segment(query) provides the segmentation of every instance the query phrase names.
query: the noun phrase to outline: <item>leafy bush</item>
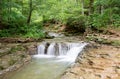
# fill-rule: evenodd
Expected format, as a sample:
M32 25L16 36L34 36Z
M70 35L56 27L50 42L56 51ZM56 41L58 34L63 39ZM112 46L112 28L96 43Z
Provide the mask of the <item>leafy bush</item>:
M33 24L28 27L27 28L26 32L24 36L24 37L33 38L39 38L44 37L44 33L43 33L41 24L39 23L41 25L35 24Z
M76 16L78 17L74 16L69 18L68 19L66 24L67 28L66 26L66 31L71 32L78 32L82 33L85 32L86 27L85 26L86 21L85 23L86 19L85 16L78 16L80 17Z
M42 27L40 23L40 25L36 24L30 24L32 25L27 26L29 25L18 26L20 25L16 26L10 26L9 29L6 29L0 30L0 37L12 37L10 36L15 37L13 36L17 37L16 36L20 37L24 37L37 38L44 37L44 33L42 31Z
M107 24L108 26L109 20L109 16L108 16L104 14L100 15L101 14L94 14L90 16L89 21L91 23L89 23L92 27L93 28L100 29L102 27L106 27Z
M112 18L113 16L113 26L118 27L120 27L120 15L114 14L113 14Z

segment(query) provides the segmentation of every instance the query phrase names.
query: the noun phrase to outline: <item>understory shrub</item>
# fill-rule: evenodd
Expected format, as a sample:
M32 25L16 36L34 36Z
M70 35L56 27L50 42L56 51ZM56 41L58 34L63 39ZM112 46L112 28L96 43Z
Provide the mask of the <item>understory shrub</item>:
M0 32L0 37L23 37L27 38L25 37L30 38L37 38L44 37L44 33L42 31L42 26L39 22L38 24L24 25L20 26L22 25L12 25L8 27L10 28L1 29ZM39 24L40 24L40 25L39 26Z
M68 18L66 24L67 28L66 26L66 31L69 32L77 32L84 33L86 28L85 25L86 21L85 23L86 19L85 16L78 16L80 17L76 16L75 16Z

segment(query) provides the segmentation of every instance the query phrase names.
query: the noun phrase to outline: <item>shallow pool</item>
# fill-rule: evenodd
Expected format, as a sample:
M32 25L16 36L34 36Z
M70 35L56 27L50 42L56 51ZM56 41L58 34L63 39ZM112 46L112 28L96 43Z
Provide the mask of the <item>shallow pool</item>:
M67 62L63 61L65 62L61 61L60 60L59 62L60 58L53 57L49 58L34 58L33 57L32 62L25 66L21 69L8 75L7 78L4 79L59 79L61 75L62 74L63 74L67 67L69 67L71 63L66 61Z

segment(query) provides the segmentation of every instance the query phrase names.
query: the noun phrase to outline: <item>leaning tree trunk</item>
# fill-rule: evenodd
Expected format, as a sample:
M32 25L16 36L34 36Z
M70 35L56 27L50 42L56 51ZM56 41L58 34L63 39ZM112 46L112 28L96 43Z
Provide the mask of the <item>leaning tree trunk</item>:
M27 21L27 24L30 24L32 13L32 9L33 11L32 6L32 0L30 0L29 7L29 13Z

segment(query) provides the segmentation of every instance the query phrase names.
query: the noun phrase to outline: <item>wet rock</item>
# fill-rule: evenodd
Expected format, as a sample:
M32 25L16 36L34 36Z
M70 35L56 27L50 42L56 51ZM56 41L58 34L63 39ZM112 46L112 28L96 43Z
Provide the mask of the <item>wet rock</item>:
M4 38L0 38L0 43L23 43L34 42L38 41L40 42L44 39L38 38L40 39L28 38L19 38L7 37L2 37Z
M30 45L32 46L28 46L27 49L29 55L33 55L37 54L37 46L35 45Z
M50 39L61 37L64 37L64 34L52 32L46 32L46 34L45 38Z
M8 43L1 43L2 45L1 44L1 49L0 49L3 53L4 51L4 55L1 55L0 60L0 79L4 79L4 76L8 73L9 73L18 69L29 62L31 60L31 56L27 53L30 51L32 51L33 52L36 47L34 46L37 44L32 43L34 44L25 44L15 43L17 44L14 43L10 44L12 43L6 44ZM30 50L28 52L27 46Z

